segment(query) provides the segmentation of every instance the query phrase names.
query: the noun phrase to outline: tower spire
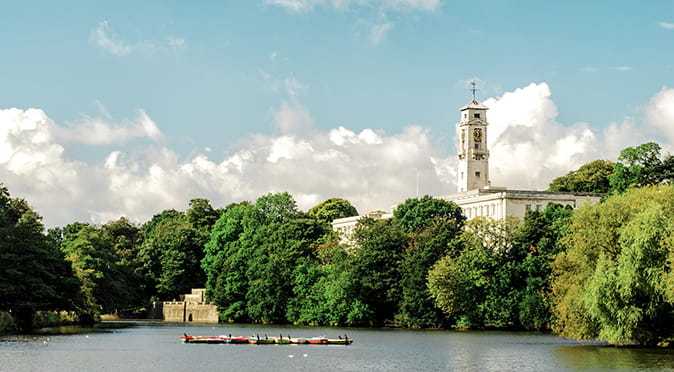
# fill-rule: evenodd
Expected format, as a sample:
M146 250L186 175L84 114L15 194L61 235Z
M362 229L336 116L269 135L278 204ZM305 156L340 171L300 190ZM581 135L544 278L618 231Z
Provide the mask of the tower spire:
M473 101L477 102L476 93L479 90L476 88L476 84L475 80L472 80L470 84L471 85L471 89L470 89L472 93L473 99Z

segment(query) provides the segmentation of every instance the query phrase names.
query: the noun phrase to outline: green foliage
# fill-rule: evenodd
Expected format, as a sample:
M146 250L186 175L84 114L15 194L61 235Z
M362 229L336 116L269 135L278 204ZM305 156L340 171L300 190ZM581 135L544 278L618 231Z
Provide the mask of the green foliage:
M293 297L294 281L311 281L313 273L308 266L304 271L297 269L299 263L313 258L313 246L325 233L325 228L316 220L307 218L297 210L295 202L288 193L279 194L269 194L259 198L254 205L246 203L230 206L217 222L212 230L210 239L206 245L205 254L202 265L207 275L207 287L209 298L218 305L223 319L230 321L242 321L247 320L268 323L287 322L288 307ZM307 278L296 277L298 272L311 276Z
M37 310L73 309L78 306L79 292L79 284L54 241L45 235L40 216L23 200L11 198L7 189L0 183L0 246L0 311L11 311L17 326L20 330L29 330L32 326L33 313Z
M606 160L595 160L583 165L579 169L570 172L566 175L557 178L552 181L549 186L548 191L563 192L583 192L606 193L610 192L610 187L609 178L613 172L614 168L614 163Z
M674 178L674 158L670 155L666 155L661 154L661 148L657 143L652 142L633 147L628 147L623 149L614 168L613 172L609 179L612 190L616 192L623 192L632 187L642 187L650 185L656 185L664 182L671 183Z
M555 254L561 249L557 241L565 233L571 211L558 205L550 205L542 212L531 212L521 223L515 220L495 221L479 218L471 220L461 238L463 249L447 255L432 268L428 275L428 289L437 306L448 315L457 327L481 327L543 329L549 328L549 286L550 266Z
M117 312L133 306L140 296L135 292L134 281L127 267L123 265L120 258L115 251L115 242L113 236L103 229L87 225L81 225L80 231L63 240L61 248L65 255L67 260L71 262L74 273L81 282L81 289L85 305L84 312L94 314Z
M460 208L455 203L429 196L425 196L421 198L414 198L408 199L397 207L393 212L395 221L401 228L403 232L410 233L421 230L433 222L435 218L443 218L449 221L454 221L461 225L465 219Z
M357 226L354 235L357 247L350 261L350 272L354 279L354 290L356 295L373 315L368 321L371 324L382 324L393 321L402 294L399 285L401 277L400 267L407 238L392 220L374 220L365 218L361 220Z
M338 198L332 198L327 200L326 200L315 206L308 211L308 215L318 220L329 224L335 219L355 216L359 215L356 209L349 201Z
M139 252L139 258L143 266L142 270L147 281L146 287L148 294L164 299L176 299L180 294L189 293L191 288L203 287L206 281L206 276L200 262L204 257L204 246L209 239L211 227L218 217L219 213L211 207L207 200L195 199L190 202L190 208L184 213L173 210L165 211L153 217L143 228L144 240Z
M429 270L439 259L448 254L453 255L461 249L458 239L463 225L463 220L452 220L436 216L432 224L422 230L412 234L409 244L404 253L401 265L401 284L402 295L399 314L395 317L398 324L408 327L437 327L443 325L444 317L441 311L436 307L426 284Z
M668 295L672 290L670 281L671 263L668 258L672 253L672 234L674 230L674 189L670 185L629 190L623 195L613 196L601 204L582 208L574 214L568 234L563 240L568 249L557 257L554 267L555 273L553 285L555 330L567 337L581 339L598 338L614 344L654 344L661 340L672 336L673 312L671 299Z

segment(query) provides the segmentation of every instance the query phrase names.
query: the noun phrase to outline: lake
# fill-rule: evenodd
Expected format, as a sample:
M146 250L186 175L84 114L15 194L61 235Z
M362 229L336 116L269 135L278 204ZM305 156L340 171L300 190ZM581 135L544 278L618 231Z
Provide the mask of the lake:
M300 371L324 370L329 371L430 371L447 370L470 371L558 371L581 370L674 370L674 351L651 349L621 349L593 344L582 344L549 335L529 333L428 331L373 329L310 328L237 325L201 326L140 322L124 328L110 328L66 335L9 336L0 338L0 371L186 371L269 370ZM350 346L269 345L204 345L184 344L177 338L184 333L192 334L273 335L310 336L325 335L332 338L346 333L355 340Z

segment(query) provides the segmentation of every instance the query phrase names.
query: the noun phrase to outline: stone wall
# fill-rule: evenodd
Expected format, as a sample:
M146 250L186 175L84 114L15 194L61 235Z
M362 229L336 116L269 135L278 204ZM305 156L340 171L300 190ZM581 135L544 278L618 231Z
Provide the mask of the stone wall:
M190 294L181 295L182 301L171 301L163 302L162 307L162 317L164 321L173 322L217 323L219 319L217 308L215 305L205 303L205 289L201 288L196 288L191 290Z
M177 301L173 302L163 302L163 320L169 322L183 322L206 323L218 323L218 313L216 305L206 304L201 304L182 301Z

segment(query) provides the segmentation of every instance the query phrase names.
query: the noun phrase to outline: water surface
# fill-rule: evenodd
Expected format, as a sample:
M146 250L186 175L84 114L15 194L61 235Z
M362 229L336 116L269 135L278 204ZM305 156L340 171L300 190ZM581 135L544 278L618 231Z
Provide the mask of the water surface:
M471 332L282 327L235 325L202 326L138 323L130 327L99 330L95 332L63 335L14 336L0 338L0 371L200 371L261 370L308 371L316 370L337 371L433 371L446 370L469 371L525 371L622 370L674 370L674 352L667 350L645 349L621 349L597 345L577 343L550 335L501 332ZM324 335L333 337L347 333L356 341L350 346L268 345L200 345L184 344L177 338L185 332L190 334L274 335L309 336Z

